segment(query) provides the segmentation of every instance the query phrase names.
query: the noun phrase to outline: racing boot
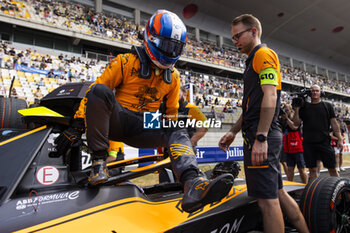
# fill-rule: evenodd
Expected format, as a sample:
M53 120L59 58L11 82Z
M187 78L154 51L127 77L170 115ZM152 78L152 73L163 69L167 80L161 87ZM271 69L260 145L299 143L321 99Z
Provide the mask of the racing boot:
M91 185L93 186L104 182L109 178L108 171L106 166L106 162L102 159L97 160L93 161L89 178L88 177L89 185Z
M232 187L234 178L233 178L232 174L224 174L219 176L212 180L209 180L203 177L197 177L193 179L190 179L185 182L184 189L184 195L182 201L182 210L183 210L189 213L195 212L203 207L207 204L219 201L223 198L228 194Z

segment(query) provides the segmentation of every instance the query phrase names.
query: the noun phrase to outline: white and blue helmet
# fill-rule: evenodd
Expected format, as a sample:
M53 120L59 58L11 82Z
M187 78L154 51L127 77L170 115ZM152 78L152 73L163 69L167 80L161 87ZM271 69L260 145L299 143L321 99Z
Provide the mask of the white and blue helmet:
M154 64L158 67L162 69L167 69L172 68L181 55L185 46L187 37L187 33L186 28L184 24L180 18L175 14L169 11L165 10L157 10L148 21L146 25L145 33L144 38L144 43L146 52Z

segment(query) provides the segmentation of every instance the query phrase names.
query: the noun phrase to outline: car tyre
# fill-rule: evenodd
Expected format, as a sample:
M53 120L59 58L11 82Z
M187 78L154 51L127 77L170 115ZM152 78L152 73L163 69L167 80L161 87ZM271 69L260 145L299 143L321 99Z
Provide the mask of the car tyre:
M0 97L0 128L14 128L21 129L25 128L25 124L23 120L21 114L18 113L18 110L27 108L27 104L25 100L21 99L13 98Z
M324 178L319 178L309 182L305 188L300 200L300 209L304 216L310 232L325 233L345 233L350 232L350 180L348 179L337 177L328 177Z

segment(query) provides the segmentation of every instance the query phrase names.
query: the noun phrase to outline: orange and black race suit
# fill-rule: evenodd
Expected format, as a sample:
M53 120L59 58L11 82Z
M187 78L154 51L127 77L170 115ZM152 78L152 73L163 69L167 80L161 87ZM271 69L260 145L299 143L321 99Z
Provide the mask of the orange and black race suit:
M123 107L135 112L156 111L158 110L163 99L166 95L166 115L170 117L175 117L177 114L179 105L178 105L180 81L180 76L178 71L174 68L172 72L172 80L171 84L168 84L163 81L163 70L158 69L159 73L155 74L156 70L153 64L152 74L149 79L144 79L140 78L140 61L136 54L128 53L119 55L111 61L104 72L91 86L98 84L103 84L107 86L112 90L115 90L115 98ZM75 114L75 118L85 118L86 97L81 102L79 109Z
M183 103L179 105L179 115L178 120L180 121L184 121L186 125L186 120L191 120L189 121L195 120L195 122L199 121L203 122L207 120L207 118L199 108L194 104L189 103L188 101L184 101ZM190 139L192 138L196 131L196 128L189 125L186 129ZM158 148L159 151L163 151L164 153L168 153L168 151L163 149L164 148ZM193 148L194 152L196 152L196 145L194 145Z
M201 121L203 122L207 120L207 118L199 108L194 104L192 104L187 101L186 101L181 105L179 107L179 121L180 119L180 118L185 121L188 119L190 120ZM190 127L188 127L187 130L188 133L190 138L192 138L192 137L196 131L196 128Z
M180 82L179 73L175 68L172 72L172 80L169 84L163 81L163 71L150 64L152 73L148 79L139 77L140 69L140 61L137 55L130 53L119 55L113 59L104 72L89 88L74 117L80 118L85 117L86 123L88 145L93 152L92 159L105 159L105 153L99 153L108 150L109 144L108 139L115 141L123 142L129 145L140 148L147 148L168 147L171 152L171 156L172 165L176 175L180 179L182 172L188 169L194 169L198 171L196 159L194 155L189 137L184 129L172 128L144 128L144 113L155 112L159 109L162 100L165 101L166 109L165 108L166 118L175 120L177 117ZM114 94L112 90L116 90Z

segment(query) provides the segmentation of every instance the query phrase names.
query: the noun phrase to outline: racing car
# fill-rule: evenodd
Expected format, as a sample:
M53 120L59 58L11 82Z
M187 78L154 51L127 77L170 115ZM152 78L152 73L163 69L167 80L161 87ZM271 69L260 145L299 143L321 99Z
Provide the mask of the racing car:
M228 195L218 202L207 205L193 213L186 213L181 209L182 187L177 183L162 183L144 187L139 187L128 180L155 172L168 166L170 162L169 158L163 159L163 155L150 155L109 163L108 167L110 171L117 171L104 183L96 187L88 187L89 168L83 168L81 162L83 153L89 153L88 148L83 144L73 148L64 156L56 154L54 139L67 127L90 83L73 83L59 87L44 97L36 107L19 110L24 117L26 127L0 128L0 232L106 232L110 233L137 232L200 232L217 233L263 231L262 216L255 199L247 196L247 189L244 181L236 181ZM343 178L326 177L314 180L306 186L304 184L284 181L284 186L287 191L298 203L311 232L339 232L343 233L350 232L350 180ZM147 162L152 164L123 171L123 167ZM286 232L296 232L286 219Z

